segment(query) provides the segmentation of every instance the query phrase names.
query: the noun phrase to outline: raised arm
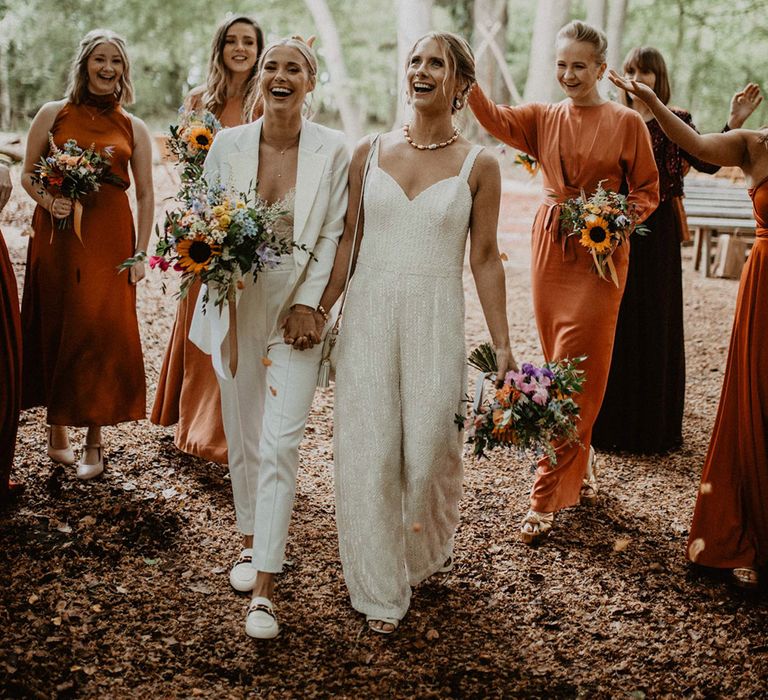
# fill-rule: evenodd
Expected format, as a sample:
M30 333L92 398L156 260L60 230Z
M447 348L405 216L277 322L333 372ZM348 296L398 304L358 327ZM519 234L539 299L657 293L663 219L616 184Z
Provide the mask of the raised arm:
M636 81L626 79L609 69L609 79L618 87L643 100L652 112L660 125L669 138L694 157L722 166L736 166L749 168L749 131L739 129L723 134L712 134L700 135L672 112L660 101L651 88Z
M136 253L143 253L146 257L154 219L154 193L153 182L151 137L147 127L144 122L136 117L132 117L134 136L134 147L130 163L136 192L137 208L137 228ZM143 259L130 267L129 276L131 283L135 284L143 278L145 274Z
M501 179L498 161L490 154L484 151L479 154L474 165L472 177L476 182L470 221L470 264L478 295L497 358L498 370L497 378L501 381L510 369L518 369L511 349L507 316L505 275L497 243L497 234L501 189Z
M468 104L476 118L483 128L498 140L503 142L527 153L535 158L539 159L537 112L542 106L534 103L514 107L496 104L486 96L477 83L470 92Z

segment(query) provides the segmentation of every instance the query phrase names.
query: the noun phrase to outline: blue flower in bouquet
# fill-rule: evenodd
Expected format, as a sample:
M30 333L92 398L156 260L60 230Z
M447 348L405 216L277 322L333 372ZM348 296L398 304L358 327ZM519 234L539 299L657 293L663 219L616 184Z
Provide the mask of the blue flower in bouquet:
M272 269L276 267L280 263L281 257L271 246L266 243L262 243L256 250L256 253L261 263Z

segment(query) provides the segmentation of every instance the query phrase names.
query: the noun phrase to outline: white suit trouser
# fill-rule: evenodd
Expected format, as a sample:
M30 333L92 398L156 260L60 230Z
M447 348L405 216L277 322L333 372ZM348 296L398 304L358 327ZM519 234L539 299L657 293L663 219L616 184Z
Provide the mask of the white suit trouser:
M285 344L277 320L291 278L290 261L276 269L262 271L254 284L244 289L237 308L238 362L235 378L225 379L217 375L220 385L223 422L228 448L228 459L238 528L244 535L254 534L252 566L262 572L281 572L296 487L299 448L316 385L322 345L301 352ZM228 338L224 343L224 366L228 367Z

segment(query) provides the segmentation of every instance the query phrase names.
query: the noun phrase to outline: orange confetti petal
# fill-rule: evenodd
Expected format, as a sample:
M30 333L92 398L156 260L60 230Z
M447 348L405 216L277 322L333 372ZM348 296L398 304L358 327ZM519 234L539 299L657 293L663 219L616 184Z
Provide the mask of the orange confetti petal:
M272 395L275 396L277 395L277 391L273 386L269 386L269 389Z
M509 259L508 255L506 253L502 252L500 254L501 261L508 261Z
M414 522L412 526L412 530L417 533L421 531L422 527L422 526L419 522Z
M237 288L241 290L245 289L245 285L243 281L242 280L238 280L236 284Z
M272 360L267 357L262 357L261 361L264 366L268 367L272 365Z
M613 547L613 552L620 552L625 551L628 547L631 541L629 538L620 538L615 541Z

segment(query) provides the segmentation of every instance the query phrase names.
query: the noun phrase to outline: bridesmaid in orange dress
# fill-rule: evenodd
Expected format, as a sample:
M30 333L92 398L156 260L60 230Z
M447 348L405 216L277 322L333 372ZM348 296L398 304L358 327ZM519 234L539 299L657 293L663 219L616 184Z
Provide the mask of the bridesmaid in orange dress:
M624 79L611 72L610 79L619 87L642 99L648 106L669 138L695 157L723 166L739 166L745 174L757 224L756 240L742 273L719 407L703 471L687 548L688 559L697 564L730 571L734 584L747 588L758 588L760 571L768 565L768 343L768 171L768 126L759 130L735 129L727 133L699 135L672 114L646 85Z
M558 104L533 103L515 107L494 105L476 85L468 102L480 124L498 139L535 157L541 165L547 199L539 208L534 222L532 242L532 288L534 309L543 352L547 362L584 355L585 386L580 398L579 444L556 446L557 465L544 458L539 462L529 510L521 526L521 540L532 545L551 530L556 511L597 497L597 485L592 473L584 482L595 455L590 447L592 427L602 401L608 375L617 316L625 282L630 245L622 245L612 255L619 279L619 288L592 273L590 254L572 237L566 237L559 228L560 203L585 191L592 194L599 182L615 192L628 187L628 199L640 221L646 218L658 204L658 175L648 131L637 112L602 98L597 85L604 72L607 42L602 32L578 20L561 28L557 41L557 78L567 98Z
M150 419L153 423L164 426L176 425L174 444L182 451L210 461L227 463L227 449L222 420L220 393L210 358L188 340L189 329L200 287L197 281L180 302L158 380L158 384ZM256 65L264 45L263 32L256 21L244 15L236 15L225 20L218 28L213 38L206 85L193 89L185 99L184 108L189 111L207 110L213 113L225 127L238 126L259 117L261 108L253 109Z
M37 203L32 222L34 233L29 245L22 305L23 346L23 407L46 406L48 425L48 454L53 460L72 465L76 461L65 426L88 427L83 455L77 463L77 477L87 480L99 475L104 468L101 426L145 418L145 377L136 310L136 283L144 277L144 266L141 261L126 274L119 274L118 267L125 258L146 253L154 214L151 139L145 123L125 112L122 106L133 101L133 90L124 40L112 31L97 29L84 36L73 65L66 99L45 104L35 116L28 137L22 185ZM100 190L84 198L80 241L70 226L61 230L57 222L71 217L73 200L46 191L34 181L35 164L49 152L49 133L59 147L71 138L84 147L94 144L97 149L114 148L110 170L123 184L102 183ZM138 209L138 236L128 200L129 167L134 179Z
M19 412L21 403L21 333L16 279L3 237L0 231L0 503L18 489L19 485L9 481L9 477L13 464ZM10 197L12 187L8 167L4 164L0 164L0 212Z

